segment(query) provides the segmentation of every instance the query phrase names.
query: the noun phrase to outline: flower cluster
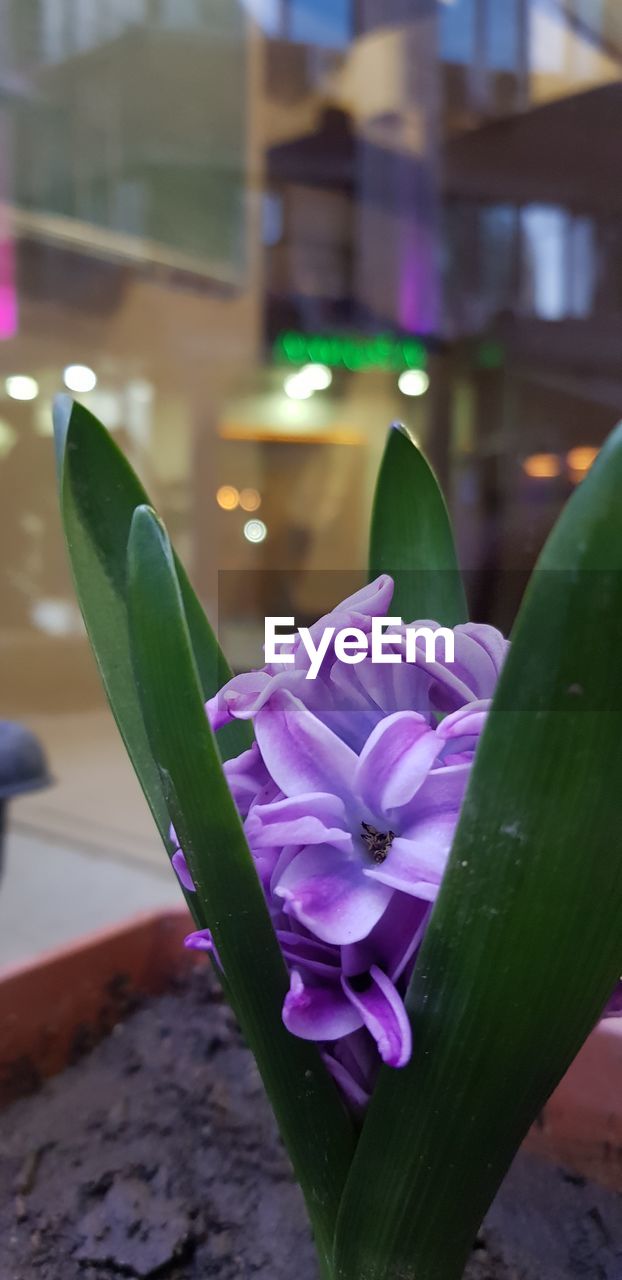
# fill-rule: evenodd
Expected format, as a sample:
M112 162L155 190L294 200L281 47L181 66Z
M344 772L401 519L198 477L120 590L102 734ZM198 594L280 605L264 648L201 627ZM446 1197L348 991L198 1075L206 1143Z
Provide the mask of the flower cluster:
M234 678L206 707L215 730L232 718L253 719L256 742L224 768L241 817L291 980L282 1015L291 1033L318 1042L333 1074L353 1109L365 1107L381 1060L397 1068L407 1062L411 1051L410 1027L403 999L447 860L477 744L507 648L506 640L493 627L469 624L455 628L455 662L450 666L441 661L377 665L368 660L346 668L329 648L316 681L305 680L309 655L298 644L293 667L272 666ZM315 624L318 634L327 626L359 628L369 634L372 616L387 615L393 592L393 581L385 575ZM182 851L177 848L172 861L186 889L194 888ZM208 931L190 935L189 946L212 948Z

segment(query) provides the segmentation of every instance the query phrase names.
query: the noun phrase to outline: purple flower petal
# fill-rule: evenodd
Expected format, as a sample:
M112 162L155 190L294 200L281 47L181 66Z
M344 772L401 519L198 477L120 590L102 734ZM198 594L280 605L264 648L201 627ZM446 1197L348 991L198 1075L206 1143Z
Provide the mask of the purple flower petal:
M492 627L476 624L465 624L454 629L455 647L455 663L448 665L440 662L428 663L422 658L421 664L432 678L431 697L440 710L448 711L456 709L462 704L492 697L502 663L509 644L501 634Z
M184 940L184 946L190 950L195 950L211 954L216 962L219 968L222 969L221 961L210 930L208 928L190 933Z
M195 892L196 890L183 850L179 849L173 855L171 860L174 869L182 886L189 892Z
M618 1017L622 1016L622 979L614 991L606 1007L603 1015L605 1018Z
M346 1099L356 1112L365 1107L369 1101L378 1074L380 1063L376 1042L364 1026L350 1034L331 1044L323 1056L329 1069L343 1091Z
M250 749L224 763L223 769L234 800L242 816L247 814L252 804L259 798L263 798L263 793L267 790L274 792L274 785L263 761L256 743L253 743Z
M449 809L458 814L462 804L471 772L471 763L436 768L430 771L415 798L412 806L409 810L408 819L402 826L402 833L407 834L409 827L408 823L416 821L427 813L432 813Z
M352 837L348 829L345 808L342 801L336 796L327 793L314 792L292 797L266 805L255 805L245 825L246 835L253 850L278 845L290 845L330 844L352 849Z
M469 704L448 715L439 725L436 731L439 738L445 741L450 741L457 738L473 736L479 736L483 731L491 704L489 700L480 700Z
M356 754L347 746L297 699L282 689L276 693L258 714L255 725L257 742L265 763L272 777L286 796L297 796L312 791L329 792L350 800L353 776L357 765Z
M366 938L357 944L341 947L341 969L346 978L368 971L374 963L385 972L394 983L409 969L414 956L421 944L431 909L429 903L401 893L396 893L376 926Z
M385 718L372 733L361 753L356 778L356 788L374 813L381 814L407 804L419 789L432 766L440 748L436 734L419 713L404 711Z
M286 902L288 910L322 941L341 945L358 941L366 936L381 917L391 897L391 890L386 885L373 882L366 876L363 863L356 857L348 857L338 850L327 846L313 846L305 849L294 858L276 884L275 893Z
M336 661L331 671L331 684L341 692L343 699L347 698L350 690L355 690L359 701L363 700L374 716L374 725L384 716L399 710L429 710L429 700L425 694L430 681L418 671L417 667L404 661L396 664L377 664L368 659L357 666L344 666ZM395 627L395 633L401 636L403 632ZM401 652L400 646L396 646L395 652Z
M423 820L408 839L398 837L394 841L384 862L366 869L365 874L371 879L426 901L434 901L443 876L454 835L456 821L452 813L444 813Z
M346 629L357 628L368 634L371 630L371 619L377 616L386 616L394 593L394 581L389 575L381 575L373 582L368 584L345 600L334 610L323 616L309 628L311 637L316 645L325 629L333 626L336 631Z
M242 718L247 718L254 713L248 708L253 708L263 691L267 689L271 683L269 675L263 669L246 673L233 678L213 697L207 702L205 707L212 729L216 731L238 714Z
M339 618L343 615L360 618L364 616L385 616L393 598L394 588L394 580L387 574L383 574L344 600L330 616ZM348 621L342 625L348 625Z
M270 895L273 900L273 906L277 906L281 913L285 911L283 901L276 894L276 890L281 879L292 862L300 855L301 851L300 846L282 846L278 851L278 855L274 865L270 880ZM259 858L266 856L263 851L256 856ZM293 927L290 920L287 927Z
M356 1116L361 1116L368 1106L370 1099L370 1092L358 1083L353 1075L338 1058L329 1052L322 1055L327 1067L343 1096L346 1100L352 1113Z
M307 935L298 934L282 929L277 929L277 937L285 958L292 968L303 969L307 973L320 979L327 978L333 981L340 976L340 953L339 948L322 943Z
M358 984L351 979L342 978L342 986L348 997L361 1016L364 1024L376 1040L382 1061L393 1067L402 1067L409 1061L412 1049L412 1037L410 1023L402 1001L394 985L378 967L372 965L368 982L361 991Z
M328 1041L336 1040L350 1033L363 1024L362 1016L337 984L317 986L306 985L299 971L295 969L291 972L290 989L285 998L282 1015L285 1026L294 1034L305 1040Z
M488 624L471 623L460 625L455 631L474 640L479 647L485 651L490 660L490 667L479 673L481 682L480 697L491 697L494 692L498 678L510 647L510 643L499 630Z

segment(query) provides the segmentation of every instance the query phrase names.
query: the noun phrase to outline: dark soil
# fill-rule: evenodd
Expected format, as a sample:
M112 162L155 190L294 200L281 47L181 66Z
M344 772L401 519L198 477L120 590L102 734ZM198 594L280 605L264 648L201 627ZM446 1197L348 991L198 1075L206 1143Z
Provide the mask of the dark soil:
M252 1059L243 1046L229 1012L214 994L206 971L200 968L186 989L150 1001L81 1062L5 1112L0 1122L0 1280L112 1280L116 1277L158 1277L171 1280L318 1280L303 1204L280 1143ZM475 1246L467 1280L622 1280L622 1198L522 1156L504 1185Z

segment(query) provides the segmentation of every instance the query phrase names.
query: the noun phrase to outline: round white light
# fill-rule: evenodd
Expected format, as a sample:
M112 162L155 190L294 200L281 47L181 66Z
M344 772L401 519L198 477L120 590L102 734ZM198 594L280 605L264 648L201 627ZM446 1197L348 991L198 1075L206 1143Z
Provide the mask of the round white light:
M421 396L425 394L429 387L429 375L423 370L409 369L401 373L398 382L398 387L402 394L409 396Z
M300 373L296 373L288 376L285 380L284 385L284 389L287 396L292 399L301 401L309 399L313 394L314 389Z
M302 367L299 372L298 378L308 385L314 391L326 390L331 384L333 380L333 376L329 367L323 364L317 363L310 363Z
M244 526L244 537L250 542L254 544L258 544L264 541L267 535L267 528L264 522L258 519L248 520Z
M77 364L71 364L65 368L63 375L63 380L65 385L68 389L77 393L87 393L93 390L97 384L97 376L91 368L85 365Z
M82 630L81 618L77 607L71 602L58 598L45 598L34 602L30 612L31 619L37 628L46 634L59 637L74 634L80 634Z
M37 381L32 377L25 375L11 375L5 379L5 388L7 395L13 399L20 401L30 401L36 398L39 392L39 386Z

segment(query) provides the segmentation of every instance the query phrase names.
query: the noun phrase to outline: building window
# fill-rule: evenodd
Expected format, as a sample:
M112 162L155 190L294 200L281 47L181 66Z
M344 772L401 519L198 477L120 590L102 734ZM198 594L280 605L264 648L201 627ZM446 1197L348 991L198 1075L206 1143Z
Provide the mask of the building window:
M282 0L243 0L243 5L250 16L254 19L265 34L274 37L282 34Z
M354 33L354 20L353 11L356 0L242 0L243 8L257 23L264 33L270 37L310 45L321 48L342 48L350 43Z
M570 311L576 318L588 318L594 309L597 272L597 255L594 224L591 218L577 217L573 220L570 233Z
M442 0L439 16L439 35L441 56L445 61L463 64L470 64L474 62L476 49L476 0Z
M529 14L529 60L531 69L538 72L550 73L563 72L566 63L568 30L567 23L567 14L562 0L531 0Z
M331 48L340 48L348 44L352 35L353 18L352 11L352 0L288 0L287 34L293 41Z
M511 205L484 206L480 213L479 242L480 277L479 291L487 312L491 316L510 308L515 295L517 254L518 220L516 208Z
M520 11L519 0L505 0L504 4L498 0L487 0L485 15L485 57L486 65L493 70L512 71L518 68L520 57Z
M528 312L546 320L559 320L567 314L567 270L568 214L562 208L534 204L522 210L523 240L523 287L525 308Z
M283 236L284 224L284 212L282 195L274 192L267 191L263 194L262 205L262 241L265 246L272 247L279 243Z

